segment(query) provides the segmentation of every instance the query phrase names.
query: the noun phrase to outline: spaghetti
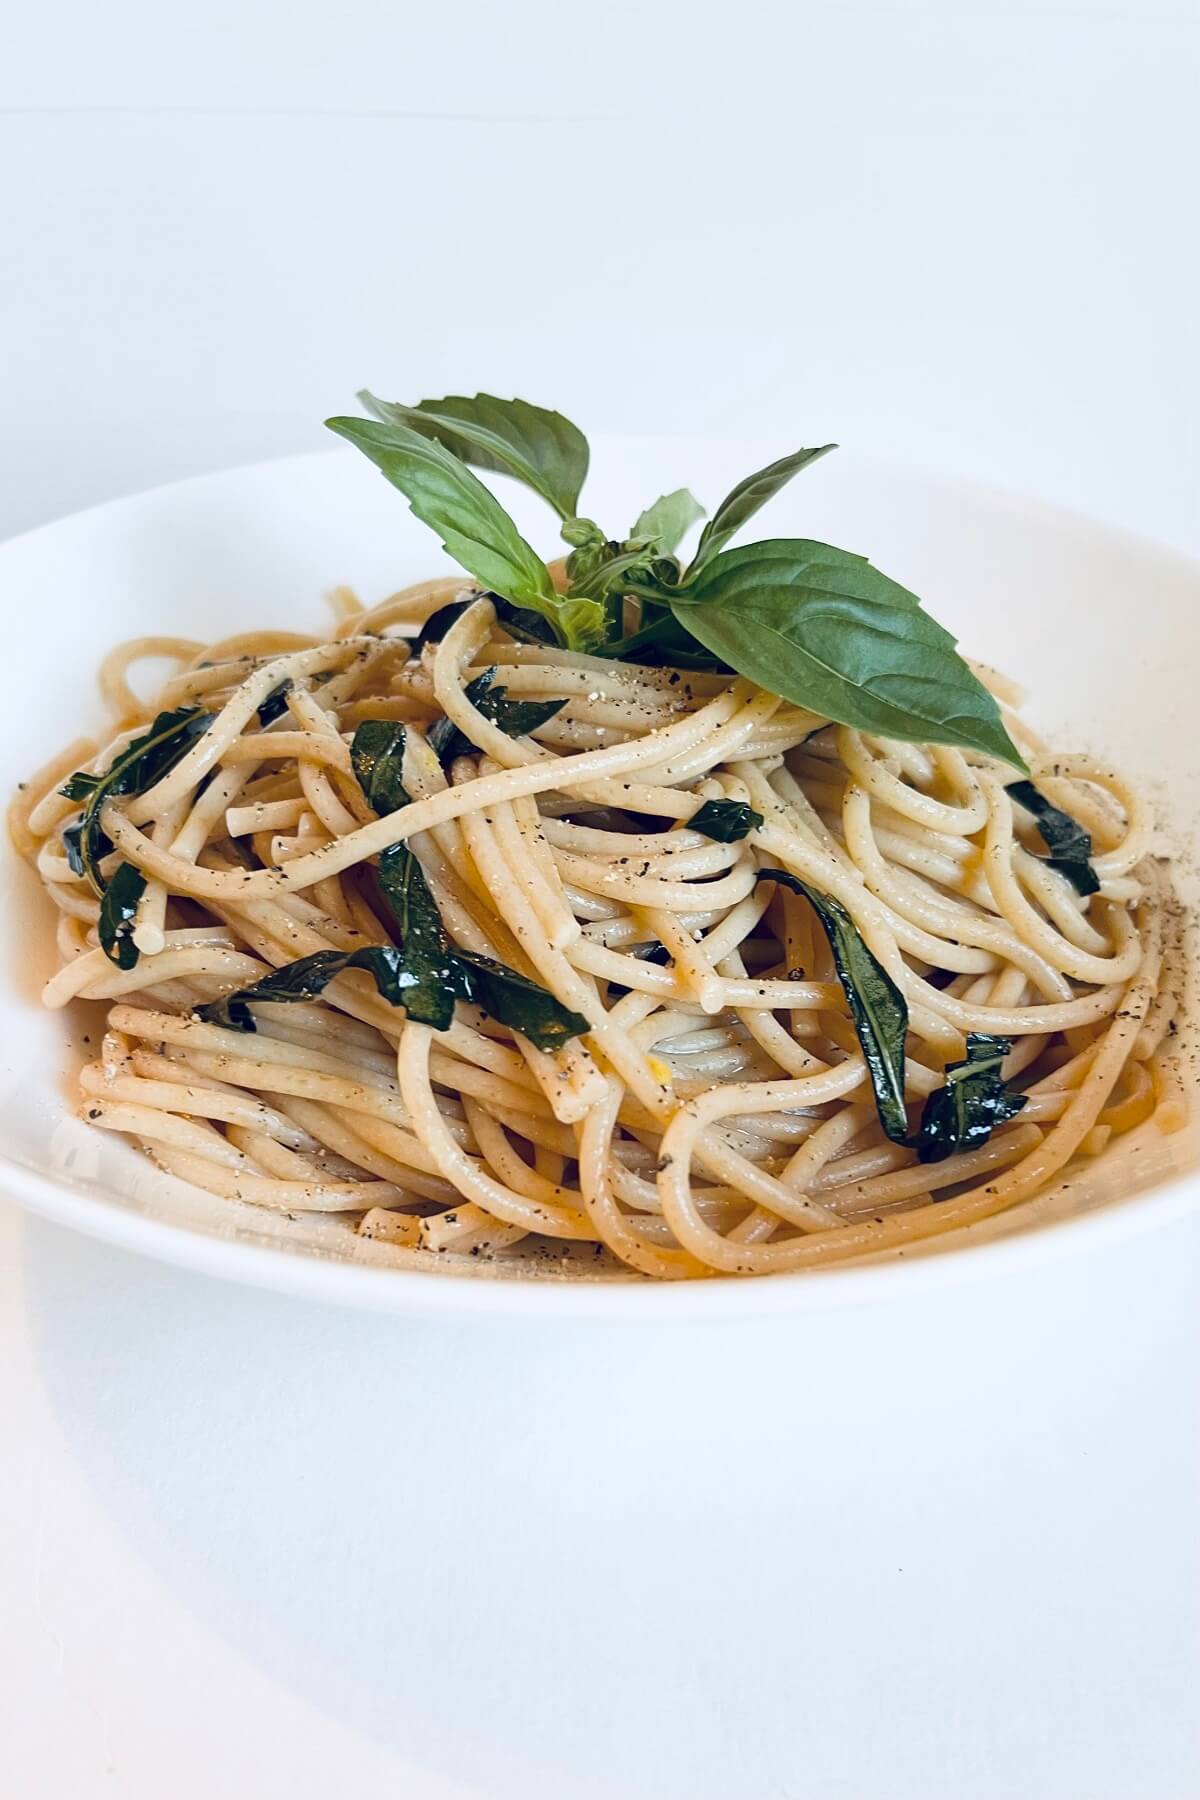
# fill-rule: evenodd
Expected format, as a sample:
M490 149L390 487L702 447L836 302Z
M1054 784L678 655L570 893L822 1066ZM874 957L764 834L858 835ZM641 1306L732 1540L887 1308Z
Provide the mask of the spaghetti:
M286 1212L337 1213L418 1263L445 1252L521 1261L586 1251L649 1278L762 1273L831 1264L951 1231L1023 1202L1153 1114L1165 1130L1184 1123L1183 1093L1158 1054L1178 1007L1180 954L1143 804L1117 774L1088 756L1052 756L1019 718L1010 686L982 670L1044 802L1086 831L1090 893L1056 863L1001 764L980 751L897 742L830 723L733 674L619 661L518 640L483 593L456 578L412 587L369 611L343 590L332 639L260 631L210 645L162 636L122 645L104 661L99 685L117 723L110 743L72 743L17 799L11 829L57 907L61 967L44 990L47 1006L92 999L108 1008L102 1056L81 1072L82 1114L96 1127L126 1134L165 1170L225 1198ZM381 902L380 863L400 845L437 911L450 973L471 958L544 997L571 1034L543 1042L495 1014L479 984L456 988L442 1029L423 1022L371 975L373 948L396 958L396 916ZM895 1124L882 1113L865 1007L838 955L838 931L906 1015ZM364 787L355 747L367 722L395 725L404 802L380 813ZM172 714L203 720L149 785L100 783ZM988 1123L925 1155L934 1097L948 1118L971 1079L996 1102ZM255 998L252 989L317 957L319 997ZM140 698L128 674L151 656L176 667L152 703ZM90 796L105 895L94 892L78 850ZM248 990L250 1031L213 1003ZM440 639L413 646L418 629L460 601ZM534 727L517 731L485 696L501 692Z

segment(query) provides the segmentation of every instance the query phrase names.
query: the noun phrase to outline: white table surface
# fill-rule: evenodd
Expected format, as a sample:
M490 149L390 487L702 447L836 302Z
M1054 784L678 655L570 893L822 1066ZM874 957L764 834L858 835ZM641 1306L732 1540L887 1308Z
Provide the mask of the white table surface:
M563 1350L552 1329L402 1324L223 1287L76 1239L0 1206L0 1792L17 1800L207 1800L207 1796L444 1800L1182 1800L1200 1795L1200 1570L1193 1516L1200 1452L1160 1375L1196 1359L1200 1227L1184 1224L1169 1277L1143 1241L1093 1254L1075 1287L1054 1267L1011 1275L977 1351L969 1407L947 1371L973 1309L970 1286L937 1291L887 1367L862 1366L851 1311L838 1316L833 1363L806 1363L804 1331L782 1322L676 1334L589 1329ZM1197 11L1183 0L667 4L665 0L292 4L69 3L10 22L0 88L4 242L0 533L188 472L321 444L319 422L364 383L405 398L480 385L560 406L591 427L832 437L981 475L1197 550ZM872 1490L839 1492L836 1419L868 1382L895 1393ZM781 1711L796 1723L787 1753L756 1722ZM805 1531L810 1494L834 1528Z

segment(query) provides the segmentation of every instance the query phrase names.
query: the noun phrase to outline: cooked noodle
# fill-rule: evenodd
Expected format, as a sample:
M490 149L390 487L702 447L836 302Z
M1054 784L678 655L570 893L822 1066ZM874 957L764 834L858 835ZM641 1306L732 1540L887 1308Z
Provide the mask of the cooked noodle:
M1012 709L1013 690L983 670L1042 792L1090 832L1100 890L1085 900L1045 861L996 764L980 753L882 740L821 720L737 677L613 661L513 640L483 595L417 657L410 636L433 610L467 591L457 578L415 586L368 612L343 590L333 639L259 631L205 647L174 637L136 639L105 659L100 687L117 720L110 743L75 742L33 780L13 808L12 833L58 907L61 966L44 993L53 1008L79 997L108 1005L102 1057L81 1073L83 1117L134 1139L161 1168L220 1196L287 1213L336 1213L418 1261L446 1251L520 1260L574 1246L652 1278L796 1270L931 1238L1020 1204L1151 1116L1175 1130L1187 1115L1181 1086L1157 1061L1181 988L1172 912L1139 797L1104 763L1049 754ZM406 1019L361 971L343 973L310 1005L256 1004L253 1034L197 1020L194 1009L304 956L390 942L368 875L372 858L401 841L412 847L453 942L530 977L587 1022L587 1032L548 1052L463 1003L445 1032ZM805 899L755 876L772 866L839 902L909 1005L906 1096L915 1117L973 1032L1011 1038L1003 1072L1029 1099L979 1147L934 1163L886 1137L829 945ZM107 803L102 825L117 857L148 877L133 926L137 963L121 970L99 945L99 901L65 857L61 829L79 810L58 788L73 769L101 770L161 709L198 704L217 716L178 763L148 791ZM349 746L356 727L373 718L405 722L404 808L377 818L353 774ZM466 686L493 667L511 698L566 701L531 737L512 737L473 705ZM704 800L748 803L764 822L740 841L716 842L687 823ZM448 718L479 751L444 770L425 733ZM177 665L154 701L139 698L128 673L148 656ZM286 713L264 727L256 710L287 682Z

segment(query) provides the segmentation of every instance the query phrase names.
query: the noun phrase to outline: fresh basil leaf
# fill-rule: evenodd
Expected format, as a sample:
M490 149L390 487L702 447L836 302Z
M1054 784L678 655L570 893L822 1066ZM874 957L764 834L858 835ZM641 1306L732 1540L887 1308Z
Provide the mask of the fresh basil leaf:
M966 1040L967 1059L947 1065L945 1085L926 1098L916 1142L920 1162L937 1162L986 1143L994 1129L1015 1117L1027 1103L1027 1095L1007 1090L1001 1071L1004 1058L1011 1049L1011 1038L969 1033Z
M408 966L404 950L391 945L368 945L351 952L320 951L273 971L256 983L196 1008L195 1015L203 1021L239 1031L256 1031L256 1024L250 1008L251 1002L301 1002L316 999L337 975L355 968L371 974L382 997L395 1007L403 1007L410 1018L416 1015L410 1010L420 979ZM446 989L445 1022L449 1024L453 1006L453 992Z
M367 801L381 817L409 803L409 796L403 787L402 774L406 740L405 725L391 720L365 720L357 727L351 745L352 768Z
M381 421L404 425L441 443L460 460L482 469L515 477L546 499L564 519L577 514L579 495L588 471L589 446L580 430L563 416L518 399L505 400L486 394L423 400L414 406L383 402L364 389L358 398Z
M802 469L837 447L834 443L814 448L801 449L772 463L743 480L723 500L702 533L695 556L687 572L686 581L691 584L751 517Z
M111 961L124 971L137 966L139 951L132 938L137 909L147 885L146 877L133 865L122 862L115 872L101 900L97 929L100 946Z
M565 699L545 702L508 700L506 688L492 686L497 670L493 667L484 671L466 686L465 695L482 715L511 737L527 735L556 715L567 704ZM477 747L447 718L441 718L427 732L427 741L444 766L455 758L480 754Z
M1069 880L1079 895L1085 897L1098 891L1101 885L1090 860L1093 849L1090 833L1068 814L1050 803L1040 792L1032 781L1023 780L1008 784L1007 790L1014 800L1034 816L1038 830L1050 853L1044 860Z
M495 960L473 952L459 949L454 954L465 979L464 998L474 1002L496 1021L525 1036L540 1050L553 1053L571 1039L591 1029L585 1016L564 1006L544 988Z
M739 841L764 824L764 816L747 804L729 800L708 800L687 820L687 828L698 831L718 842L727 843Z
M654 605L645 609L641 626L638 631L612 645L605 653L618 659L646 666L664 666L732 674L727 663L704 648L671 611Z
M408 499L414 514L438 533L447 552L482 583L513 602L550 619L569 648L585 648L603 638L604 612L599 604L579 601L567 603L557 594L547 568L488 489L435 437L425 437L405 423L336 418L325 421L329 428L359 448Z
M816 913L830 945L838 978L845 994L873 1087L876 1108L885 1134L894 1142L906 1143L908 1130L905 1102L905 1048L909 1013L903 994L867 946L845 906L786 871L767 867L758 872L757 880L781 883L808 900Z
M677 619L700 643L761 686L823 717L882 736L908 741L945 743L979 750L1024 769L1024 763L1005 730L996 701L957 653L953 636L921 609L914 596L864 561L808 540L770 540L721 554L707 568L697 585L671 604Z
M113 847L100 825L101 813L108 799L145 792L171 771L211 723L212 714L196 708L183 708L159 714L145 733L131 741L100 776L78 771L58 790L68 799L84 801L79 826L66 853L75 868L72 850L95 892L102 897L106 886L98 866Z
M261 727L267 727L287 711L287 696L294 686L291 678L287 678L269 693L257 709L257 717Z
M681 488L661 497L639 515L630 534L631 541L652 544L660 555L674 553L691 526L705 517L705 509L686 488Z

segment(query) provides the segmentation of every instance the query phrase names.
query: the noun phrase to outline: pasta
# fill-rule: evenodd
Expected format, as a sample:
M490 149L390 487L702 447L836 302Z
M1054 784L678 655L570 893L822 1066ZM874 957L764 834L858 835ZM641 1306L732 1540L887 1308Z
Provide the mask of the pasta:
M641 663L527 642L499 619L488 594L459 578L421 583L368 610L343 589L331 637L257 631L206 646L168 636L120 646L101 668L101 690L115 720L110 742L74 742L25 787L11 813L16 846L31 860L57 910L61 966L44 991L48 1006L92 1000L108 1012L101 1056L81 1074L81 1113L93 1126L126 1135L164 1170L222 1197L286 1213L342 1214L363 1235L419 1264L448 1253L511 1264L580 1259L657 1279L804 1270L942 1235L1041 1194L1075 1160L1155 1117L1164 1130L1178 1128L1187 1107L1160 1054L1176 1020L1181 981L1176 913L1139 796L1103 762L1048 752L1015 710L1014 690L984 670L1043 804L1086 832L1094 891L1081 894L1013 790L1012 771L976 749L905 742L832 723L734 673ZM446 935L447 970L468 970L444 1029L414 1017L373 971L398 968L396 922L381 899L380 870L399 845L408 849ZM148 785L115 785L87 837L87 790L173 712L195 719L194 736ZM888 1130L863 980L905 1010L898 1127ZM380 813L361 774L364 724L394 729L405 803ZM546 999L560 1036L540 1044L487 1009L498 963L509 990ZM313 996L250 997L240 1016L219 1003L315 957ZM173 671L153 701L141 698L130 674L145 658L167 659ZM927 1154L938 1117L967 1121L948 1154ZM109 884L102 898L79 864L90 840ZM414 645L422 625L451 605L442 634ZM529 730L506 726L502 705L528 708ZM973 1095L989 1125L952 1110Z

